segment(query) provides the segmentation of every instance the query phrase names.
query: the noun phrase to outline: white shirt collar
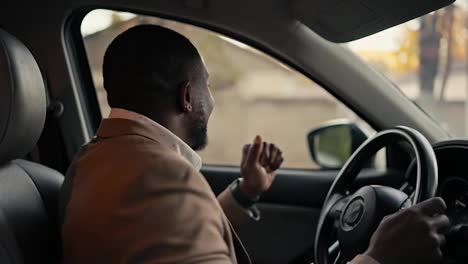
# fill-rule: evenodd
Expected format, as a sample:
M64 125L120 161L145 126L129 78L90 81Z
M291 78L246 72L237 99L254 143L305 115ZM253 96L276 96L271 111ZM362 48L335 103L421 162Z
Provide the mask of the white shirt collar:
M151 126L158 131L164 141L173 147L175 151L189 161L197 170L201 170L202 162L201 157L188 145L176 135L166 128L158 123L147 117L138 113L129 110L118 108L112 108L109 115L109 119L117 118L122 119L127 119L143 123Z

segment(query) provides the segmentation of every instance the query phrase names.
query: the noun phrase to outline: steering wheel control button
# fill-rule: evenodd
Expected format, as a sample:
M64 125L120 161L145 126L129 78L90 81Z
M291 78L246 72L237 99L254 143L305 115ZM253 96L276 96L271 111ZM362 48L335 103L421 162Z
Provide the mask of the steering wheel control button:
M358 199L353 200L348 206L344 212L342 219L342 224L345 230L346 229L351 229L355 227L360 221L364 213L365 207L364 201L362 199L358 198Z

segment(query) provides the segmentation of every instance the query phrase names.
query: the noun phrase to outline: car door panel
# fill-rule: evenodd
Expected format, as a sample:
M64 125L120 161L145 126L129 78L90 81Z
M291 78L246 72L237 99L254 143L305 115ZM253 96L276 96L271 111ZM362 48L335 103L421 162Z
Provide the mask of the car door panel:
M238 234L252 259L253 263L264 264L269 263L273 264L278 263L288 263L293 259L300 255L313 245L318 218L319 218L320 210L316 208L312 208L301 206L269 204L270 203L260 203L258 206L261 213L261 220L257 222L253 221L247 223L237 230Z
M238 228L237 232L247 249L254 263L259 264L266 264L287 263L301 255L313 246L315 231L322 205L329 188L339 171L327 170L279 170L274 183L269 191L262 196L258 206L261 211L261 222L251 221ZM215 193L219 194L231 183L241 175L238 167L204 166L202 172ZM392 170L386 170L364 169L357 178L355 188L369 184L382 184L396 187L402 180L405 174Z

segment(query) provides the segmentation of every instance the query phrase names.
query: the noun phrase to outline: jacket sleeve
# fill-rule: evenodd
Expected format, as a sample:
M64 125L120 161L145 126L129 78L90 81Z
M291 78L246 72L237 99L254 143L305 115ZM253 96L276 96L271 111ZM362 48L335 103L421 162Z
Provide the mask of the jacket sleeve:
M189 171L187 175L167 175L173 172L169 172L163 176L173 180L163 180L149 173L135 184L124 201L117 219L128 222L125 229L119 231L131 247L128 250L124 263L190 264L232 264L229 247L226 241L229 237L224 226L222 211L207 184L201 182L203 178L194 171Z
M372 258L372 257L364 255L358 255L351 261L347 264L381 264Z
M218 195L217 199L223 210L225 214L233 226L233 227L238 228L243 224L249 221L260 221L260 212L255 205L248 209L246 209L239 205L237 201L234 198L231 191L231 185L229 185L223 192Z

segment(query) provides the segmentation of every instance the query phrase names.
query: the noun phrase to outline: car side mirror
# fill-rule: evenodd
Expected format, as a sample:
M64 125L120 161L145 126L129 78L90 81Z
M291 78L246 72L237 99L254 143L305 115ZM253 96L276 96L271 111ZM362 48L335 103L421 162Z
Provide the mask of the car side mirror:
M313 160L322 168L327 169L340 169L346 162L357 148L368 138L364 132L355 124L347 121L336 121L338 122L329 123L309 132L307 137L309 148L309 150Z

